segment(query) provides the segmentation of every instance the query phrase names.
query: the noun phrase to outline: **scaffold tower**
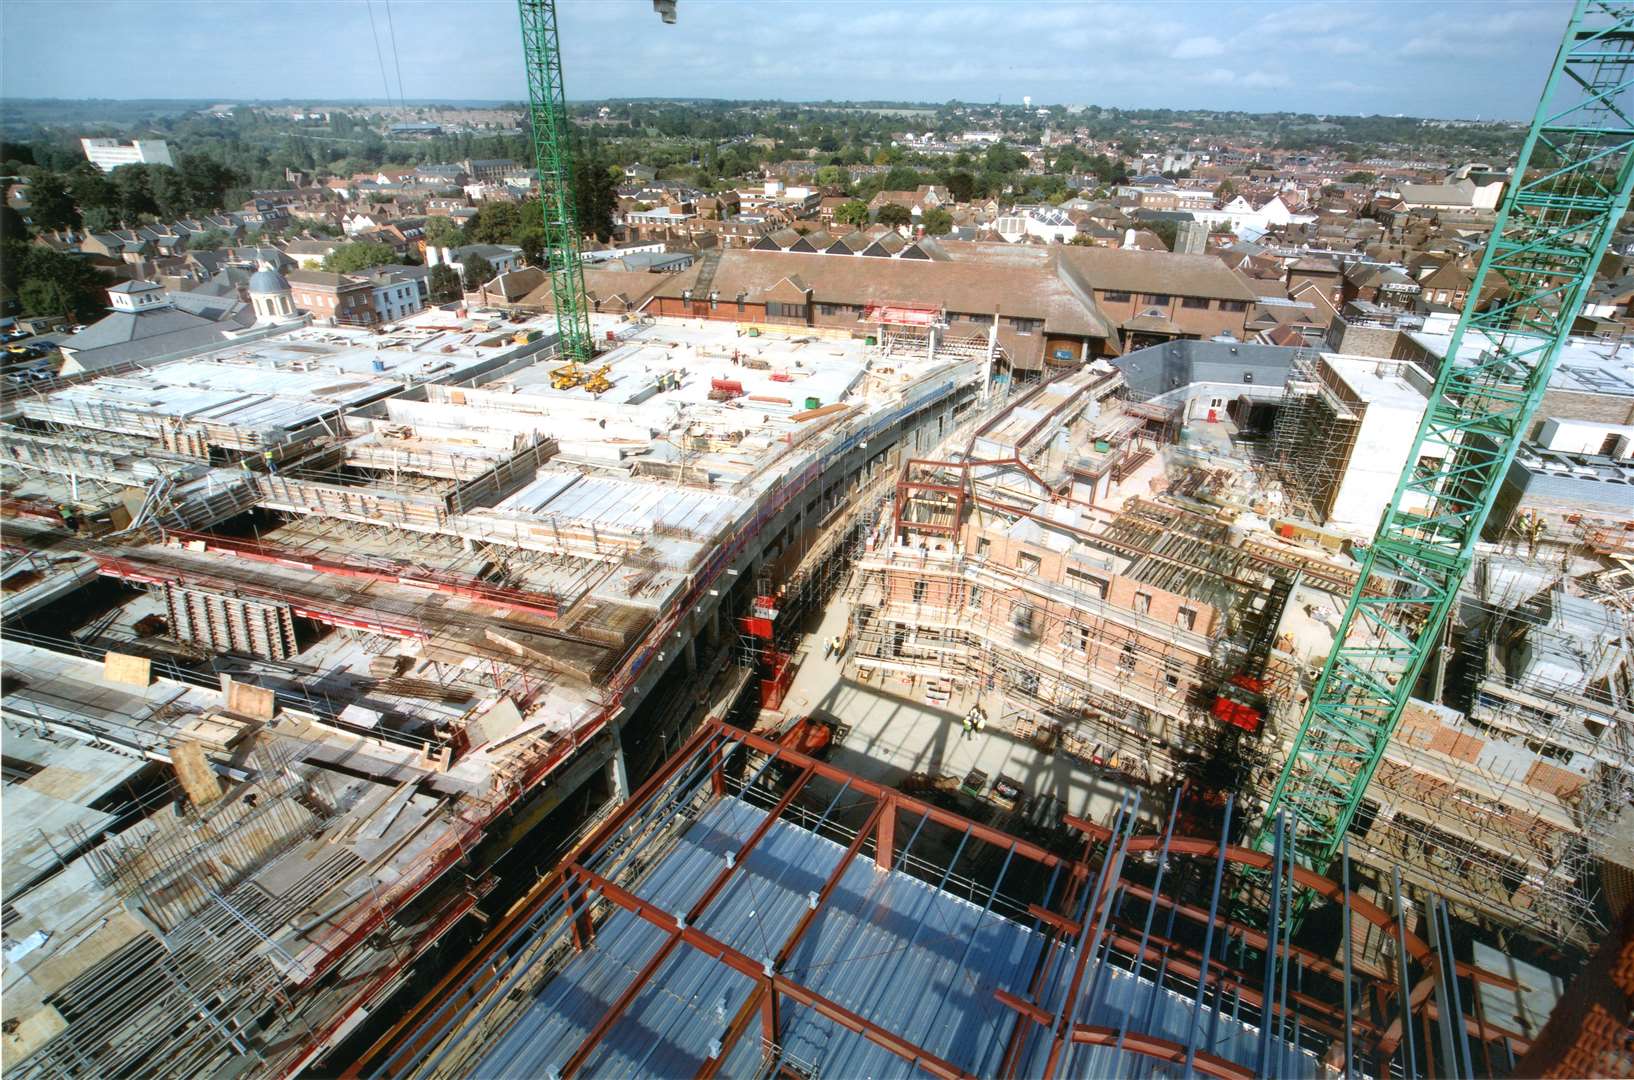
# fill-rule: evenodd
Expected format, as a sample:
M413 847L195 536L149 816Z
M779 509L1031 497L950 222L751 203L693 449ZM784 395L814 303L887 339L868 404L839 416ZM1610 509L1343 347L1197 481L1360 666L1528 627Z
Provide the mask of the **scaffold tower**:
M1267 850L1276 840L1272 823L1285 819L1297 862L1320 873L1334 862L1474 556L1477 540L1618 222L1628 208L1634 175L1634 93L1634 3L1578 0L1570 20L1430 398L1402 477L1369 547L1336 636L1255 838L1255 846Z
M529 91L529 114L547 243L546 258L562 357L576 361L590 360L594 349L588 318L589 303L584 283L574 191L569 119L566 106L554 0L519 0L525 68Z

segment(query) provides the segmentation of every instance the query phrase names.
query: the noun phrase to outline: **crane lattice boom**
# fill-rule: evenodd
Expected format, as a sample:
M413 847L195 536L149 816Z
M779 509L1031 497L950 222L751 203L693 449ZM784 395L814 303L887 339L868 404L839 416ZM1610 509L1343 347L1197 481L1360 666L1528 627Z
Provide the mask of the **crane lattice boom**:
M1334 643L1275 788L1256 847L1268 847L1278 815L1291 819L1296 859L1323 873L1336 857L1471 563L1484 522L1541 398L1615 227L1629 205L1634 162L1634 93L1634 3L1578 0L1430 398L1404 472L1366 555ZM1466 341L1480 347L1472 362L1460 355Z
M554 0L519 0L525 65L529 92L529 113L547 242L546 256L562 357L572 361L589 361L594 349L588 316L589 304L583 277L580 237L575 206L569 120L566 106Z

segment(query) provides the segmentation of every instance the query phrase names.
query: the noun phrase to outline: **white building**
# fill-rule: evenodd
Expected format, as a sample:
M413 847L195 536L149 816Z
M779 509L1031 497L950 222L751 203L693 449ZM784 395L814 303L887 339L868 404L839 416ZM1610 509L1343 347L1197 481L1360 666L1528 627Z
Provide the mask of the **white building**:
M426 266L447 265L463 276L465 260L473 256L479 256L488 262L496 274L507 273L522 266L522 248L511 245L474 244L455 248L426 246Z
M416 280L389 272L368 275L374 287L372 297L374 309L382 322L394 322L422 310L425 305Z
M1048 243L1064 243L1070 241L1077 233L1077 225L1065 211L1051 207L1034 207L1018 214L999 217L994 221L993 230L1006 242L1015 243L1027 238L1036 239Z
M1485 179L1480 184L1467 175L1459 176L1455 175L1442 184L1402 184L1398 194L1406 209L1426 209L1469 212L1495 210L1505 186L1503 179Z
M1222 224L1239 235L1261 235L1273 228L1295 223L1308 223L1315 220L1314 215L1293 213L1281 197L1274 197L1256 209L1245 197L1237 196L1218 210L1194 209L1190 211L1194 220L1204 223L1211 228Z
M81 142L86 158L105 172L124 165L135 164L155 164L171 166L175 165L165 140L135 140L127 144L110 138L91 139L82 137Z
M1356 429L1326 523L1332 527L1370 533L1394 493L1424 413L1432 384L1421 368L1409 362L1324 353L1317 372L1326 389L1347 405ZM1441 456L1446 449L1436 444L1423 447L1424 457ZM1423 500L1408 499L1408 510L1423 510Z

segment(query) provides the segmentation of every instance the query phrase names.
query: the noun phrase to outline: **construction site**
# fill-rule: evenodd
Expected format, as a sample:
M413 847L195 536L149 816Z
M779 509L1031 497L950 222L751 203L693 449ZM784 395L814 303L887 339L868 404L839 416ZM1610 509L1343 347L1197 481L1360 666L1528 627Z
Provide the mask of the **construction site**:
M544 186L552 315L450 304L374 330L293 322L188 356L0 389L4 789L4 1068L20 1077L1138 1076L1323 1077L1629 1076L1634 1070L1634 522L1513 477L1616 435L1551 415L1548 392L1588 280L1634 190L1634 130L1614 103L1634 81L1634 12L1587 0L1576 9L1480 275L1503 277L1505 304L1466 310L1439 354L1381 357L1222 340L1179 340L1016 378L995 330L960 334L942 307L882 296L846 327L590 312L568 191L572 171L553 2L521 0L537 170Z

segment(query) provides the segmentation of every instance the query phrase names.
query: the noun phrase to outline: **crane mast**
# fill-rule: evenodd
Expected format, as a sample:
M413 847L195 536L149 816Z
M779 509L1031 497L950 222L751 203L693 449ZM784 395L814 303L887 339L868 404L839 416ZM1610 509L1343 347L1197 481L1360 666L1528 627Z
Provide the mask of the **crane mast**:
M589 304L584 282L574 188L569 121L564 94L555 0L519 0L524 56L529 95L529 118L547 242L546 255L561 355L571 362L586 362L593 356L594 346L588 318Z
M1362 561L1360 575L1254 842L1262 850L1272 845L1278 817L1287 821L1295 860L1323 874L1336 857L1471 564L1484 523L1545 390L1614 230L1629 204L1634 171L1634 93L1634 3L1578 0L1542 95L1398 485ZM1466 341L1479 345L1479 356L1467 361L1460 354Z

